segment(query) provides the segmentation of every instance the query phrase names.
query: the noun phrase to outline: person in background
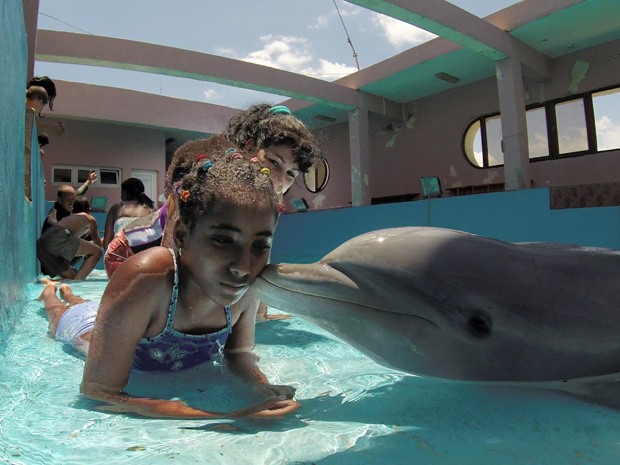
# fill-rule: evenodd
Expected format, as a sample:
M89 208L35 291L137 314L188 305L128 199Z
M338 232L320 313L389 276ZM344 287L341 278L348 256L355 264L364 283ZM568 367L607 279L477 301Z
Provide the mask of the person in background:
M194 152L195 166L181 181L174 193L180 216L174 230L176 250L153 247L127 259L110 280L99 305L77 298L67 286L59 288L66 304L56 297L56 283L47 281L40 299L44 301L49 321L49 329L56 339L69 344L86 355L81 391L85 396L103 403L97 410L132 413L156 418L187 418L200 419L237 416L251 416L257 418L276 418L295 411L299 406L293 399L293 387L272 385L260 370L254 352L254 314L251 309L232 307L247 291L267 262L279 213L279 200L268 170L248 161L241 153ZM135 397L123 392L132 370L176 373L204 363L220 359L222 355L227 368L249 386L266 396L266 402L231 414L199 410L179 400Z
M90 213L90 202L86 197L80 196L74 200L72 207L74 212L49 227L37 241L37 257L41 263L43 273L52 277L59 276L64 279L84 280L96 266L102 254L101 248L103 244L98 234L98 227L96 219ZM71 262L77 257L85 257L84 261L78 270L71 268ZM81 238L87 233L93 238L92 242Z
M49 138L48 134L46 132L42 132L37 136L38 140L39 148L41 157L45 156L44 155L44 151L43 147L48 145L50 141Z
M25 103L26 109L30 109L34 111L35 114L41 117L41 112L48 103L49 99L47 92L43 87L39 86L30 86L26 91L26 99Z
M34 86L42 87L46 91L48 98L48 102L45 103L49 105L50 111L53 111L53 106L54 100L56 96L56 87L53 81L47 76L41 76L39 77L34 77L29 81L27 85L27 89L28 89Z
M58 188L57 195L57 199L45 220L42 227L42 233L46 231L50 226L70 215L73 209L73 204L76 196L84 195L88 189L90 185L94 184L97 180L97 175L95 171L91 170L86 180L80 188L76 189L69 185L62 185Z
M126 225L139 218L153 213L154 207L154 203L145 193L145 188L143 182L137 178L129 178L121 183L121 202L111 206L107 214L104 235L104 248L107 248L109 244L117 233Z

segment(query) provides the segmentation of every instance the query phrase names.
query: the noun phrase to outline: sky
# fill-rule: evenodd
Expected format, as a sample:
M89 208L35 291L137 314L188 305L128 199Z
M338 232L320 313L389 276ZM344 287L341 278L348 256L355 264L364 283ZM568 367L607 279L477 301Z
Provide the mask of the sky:
M433 38L428 32L341 0L109 0L40 0L38 27L44 29L108 36L169 46L248 61L331 81L355 72L358 64L364 68ZM35 62L35 75L49 75L53 79L89 83L159 94L166 96L239 108L263 101L274 103L284 101L285 97L189 79L88 66ZM453 0L452 3L482 18L513 3L517 0ZM357 53L357 63L352 50Z

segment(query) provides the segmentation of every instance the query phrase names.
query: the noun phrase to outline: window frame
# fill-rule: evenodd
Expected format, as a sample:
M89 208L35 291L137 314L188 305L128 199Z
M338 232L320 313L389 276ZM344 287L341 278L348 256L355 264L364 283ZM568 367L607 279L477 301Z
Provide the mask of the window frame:
M94 170L97 174L98 180L96 186L98 188L119 188L122 181L122 169L114 167L98 167L79 165L57 164L51 164L51 175L50 177L52 185L58 186L68 184L79 187L83 182L78 181L78 171L83 170ZM71 170L71 182L56 182L54 176L56 169L67 169ZM101 171L115 172L117 182L114 184L101 182Z
M559 160L620 150L620 147L602 150L598 150L596 126L593 98L593 94L616 89L620 92L620 85L613 85L540 103L526 105L526 112L544 107L547 133L548 155L543 157L529 158L530 163L553 160ZM557 121L555 109L556 105L571 101L577 101L582 99L585 120L587 149L578 151L559 154L559 147ZM505 164L489 165L488 143L487 139L486 120L494 117L501 116L500 112L493 112L476 117L468 123L462 137L461 148L466 161L473 167L477 169L487 169L501 167ZM469 131L477 122L480 127L480 134L483 166L478 166L473 163L466 150L465 143Z

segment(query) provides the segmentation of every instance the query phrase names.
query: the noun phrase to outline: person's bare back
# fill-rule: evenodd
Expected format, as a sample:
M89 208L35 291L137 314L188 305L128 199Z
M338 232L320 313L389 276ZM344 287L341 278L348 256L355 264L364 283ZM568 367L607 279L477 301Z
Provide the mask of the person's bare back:
M88 233L89 233L92 238L92 242L96 245L100 247L103 245L98 231L98 225L96 219L91 215L84 212L80 212L67 216L57 223L57 225L70 231L71 235L81 237Z

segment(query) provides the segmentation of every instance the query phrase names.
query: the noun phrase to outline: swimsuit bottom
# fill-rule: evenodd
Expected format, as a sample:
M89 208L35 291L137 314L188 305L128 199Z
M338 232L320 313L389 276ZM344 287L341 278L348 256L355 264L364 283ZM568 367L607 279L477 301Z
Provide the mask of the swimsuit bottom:
M92 331L94 326L99 304L91 301L86 301L73 306L64 313L59 320L55 336L56 340L76 346L80 344L79 338L85 333Z

